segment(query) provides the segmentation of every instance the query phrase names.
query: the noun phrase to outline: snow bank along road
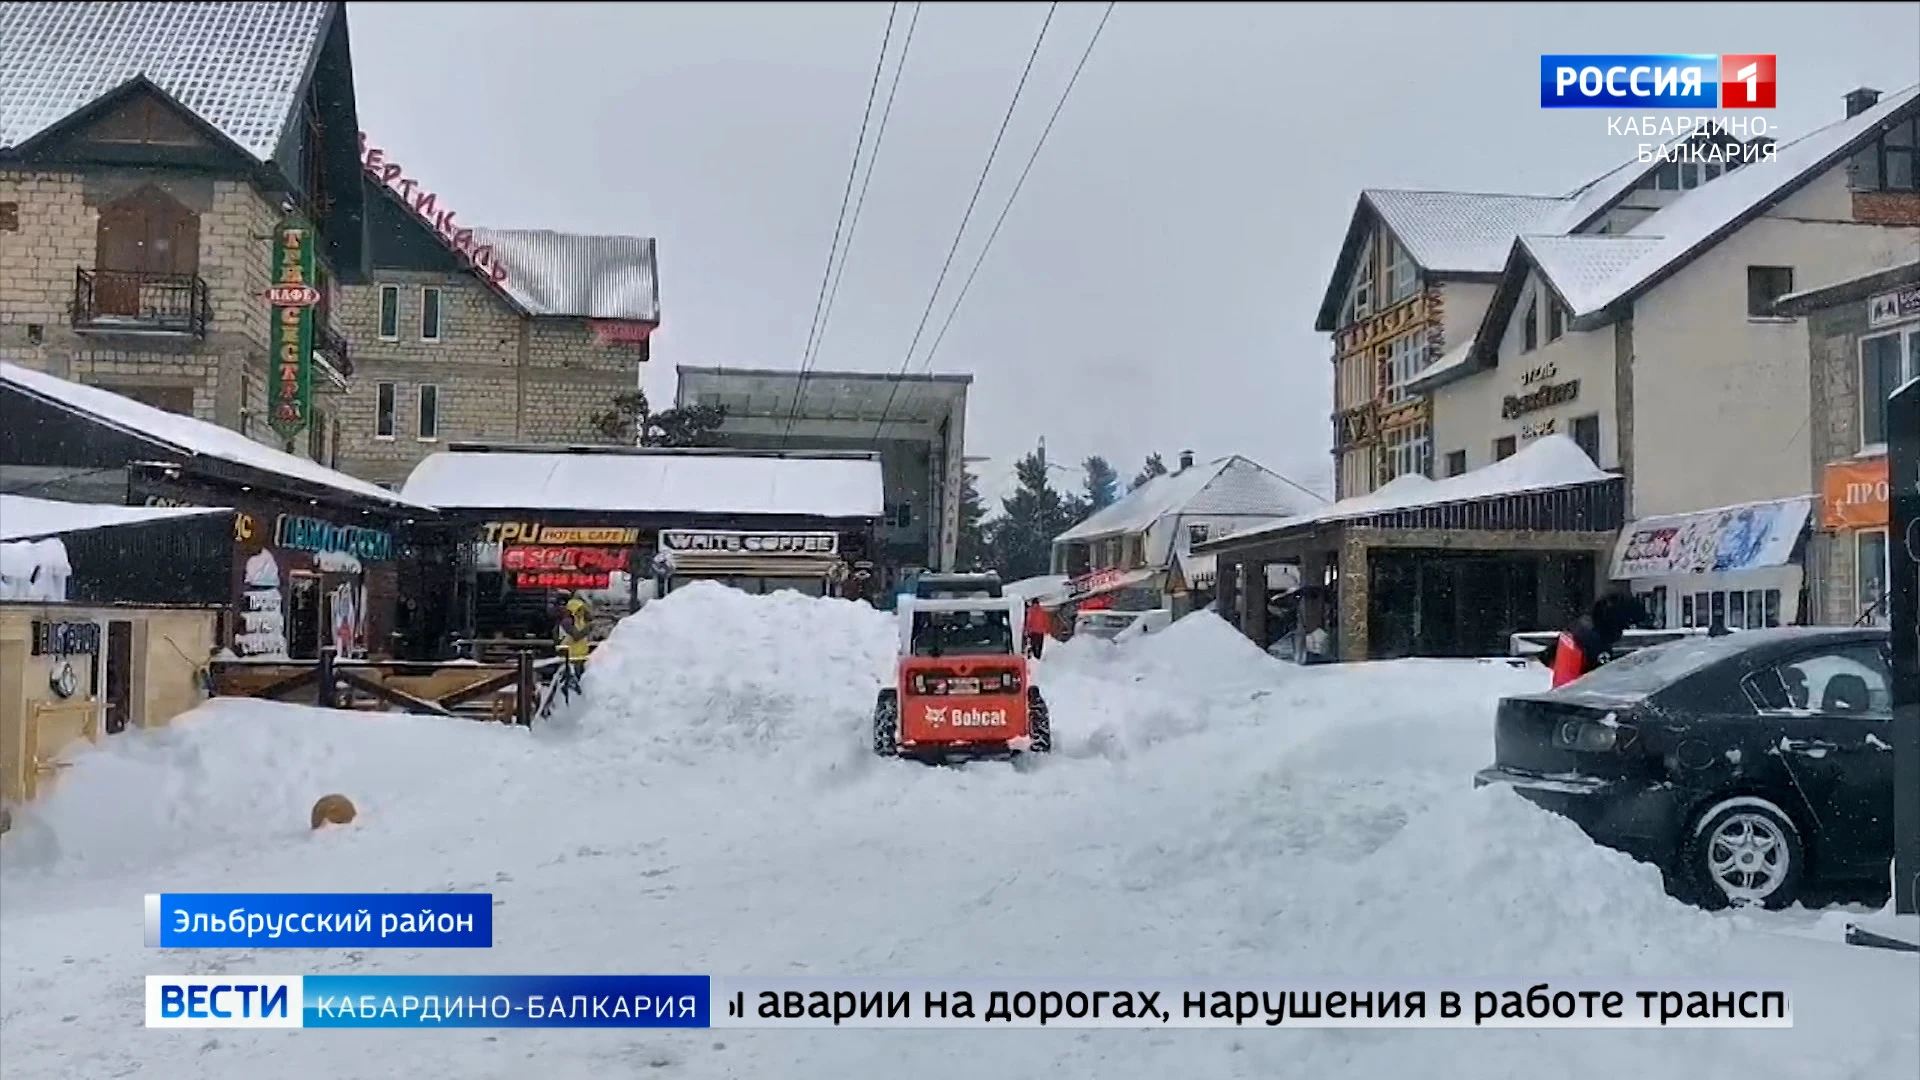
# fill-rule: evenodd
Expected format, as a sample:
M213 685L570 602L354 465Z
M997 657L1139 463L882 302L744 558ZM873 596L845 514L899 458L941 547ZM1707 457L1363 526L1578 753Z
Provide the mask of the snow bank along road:
M1667 900L1654 870L1593 846L1572 826L1501 790L1471 790L1470 774L1489 760L1493 700L1540 683L1543 673L1495 664L1421 662L1302 669L1270 661L1209 615L1124 646L1076 641L1050 655L1039 678L1053 703L1058 753L1028 769L991 763L945 770L870 757L865 727L874 691L891 666L892 622L852 603L691 587L620 625L587 676L591 707L535 733L461 722L219 701L165 731L129 734L92 753L7 837L0 863L0 1069L11 1080L51 1077L543 1077L1150 1076L1823 1078L1877 1080L1920 1075L1920 966L1914 959L1783 932L1811 916L1710 916ZM1796 1028L1784 1031L1449 1032L1290 1030L1087 1032L147 1031L140 1028L144 973L695 973L776 975L1181 976L1786 976L1796 999ZM497 896L495 949L466 952L149 951L141 948L141 895L149 891L488 890ZM351 794L363 813L354 827L309 834L307 807L331 789Z

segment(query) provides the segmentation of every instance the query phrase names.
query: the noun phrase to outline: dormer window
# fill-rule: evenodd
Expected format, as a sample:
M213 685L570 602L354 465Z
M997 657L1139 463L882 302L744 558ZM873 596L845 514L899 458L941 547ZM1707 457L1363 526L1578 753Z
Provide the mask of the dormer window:
M1353 272L1353 277L1340 319L1340 326L1346 326L1370 316L1374 310L1372 246L1370 242L1363 251L1360 259Z
M1412 297L1418 289L1418 270L1405 249L1396 241L1389 239L1387 243L1388 256L1384 284L1385 297L1383 307L1390 307Z
M1522 330L1522 352L1530 352L1538 348L1539 340L1538 295L1530 298L1525 312Z

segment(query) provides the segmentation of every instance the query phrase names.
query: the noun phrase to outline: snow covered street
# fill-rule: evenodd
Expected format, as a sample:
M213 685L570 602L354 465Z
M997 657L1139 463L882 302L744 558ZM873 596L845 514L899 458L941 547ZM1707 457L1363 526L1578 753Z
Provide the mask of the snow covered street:
M1656 870L1590 844L1577 829L1500 789L1472 790L1471 773L1490 760L1493 701L1545 682L1541 669L1437 660L1302 669L1270 660L1209 614L1122 646L1080 640L1049 652L1039 680L1052 705L1057 752L1047 761L940 769L871 756L867 716L894 654L894 623L860 604L780 594L761 598L702 583L654 604L619 626L588 670L589 708L535 730L221 700L163 730L119 736L84 757L47 802L19 815L0 860L0 1032L10 1080L64 1077L526 1077L780 1077L1244 1076L1879 1080L1920 1075L1920 958L1839 945L1834 920L1805 913L1706 915L1665 898ZM1796 997L1793 1031L1494 1032L1452 1033L1279 1030L1143 1032L142 1031L142 976L155 972L1127 976L1785 976ZM497 947L483 951L153 951L141 949L141 895L153 891L492 891ZM354 827L309 833L307 807L328 790L350 794L362 812Z

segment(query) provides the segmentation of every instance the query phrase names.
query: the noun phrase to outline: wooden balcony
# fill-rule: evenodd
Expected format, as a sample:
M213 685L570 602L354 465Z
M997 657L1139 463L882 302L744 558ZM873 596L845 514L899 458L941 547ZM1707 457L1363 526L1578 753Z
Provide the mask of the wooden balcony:
M78 331L205 337L210 316L209 290L205 281L196 275L164 274L77 268L72 309L72 326Z

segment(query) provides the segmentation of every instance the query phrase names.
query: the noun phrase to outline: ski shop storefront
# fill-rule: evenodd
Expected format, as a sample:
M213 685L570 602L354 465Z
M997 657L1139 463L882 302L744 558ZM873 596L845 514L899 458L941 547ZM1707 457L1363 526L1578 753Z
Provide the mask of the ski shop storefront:
M550 637L551 603L558 593L581 591L592 601L602 628L659 595L697 580L711 580L754 593L790 589L813 595L859 596L872 579L869 552L883 502L879 461L870 454L596 447L544 448L457 444L419 464L402 489L409 499L433 499L443 518L417 565L409 568L410 592L429 604L443 652L467 652L459 643Z
M1415 475L1400 478L1373 493L1337 502L1319 511L1194 546L1197 553L1216 556L1217 611L1262 646L1270 639L1268 592L1268 568L1277 563L1300 567L1299 633L1326 630L1333 655L1342 661L1426 657L1505 655L1514 632L1559 628L1586 609L1607 579L1610 555L1624 517L1624 478L1601 470L1566 436L1548 436L1512 457L1472 472L1438 481Z

